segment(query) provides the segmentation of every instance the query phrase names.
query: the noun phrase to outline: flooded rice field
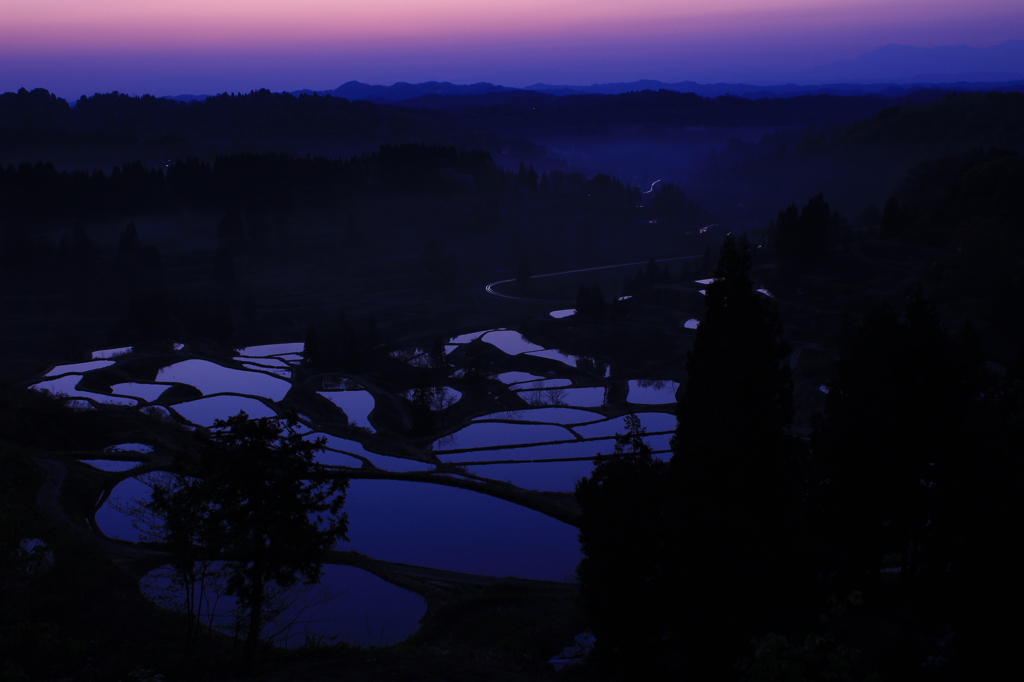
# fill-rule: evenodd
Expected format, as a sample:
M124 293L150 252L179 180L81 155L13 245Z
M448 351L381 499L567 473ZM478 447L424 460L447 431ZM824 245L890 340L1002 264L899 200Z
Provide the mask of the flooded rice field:
M450 337L442 346L451 357L443 386L386 388L361 376L341 373L317 374L303 364L301 342L251 346L224 358L199 357L181 343L157 362L134 363L132 348L98 349L87 362L54 366L31 387L64 396L79 409L140 410L193 429L206 429L243 411L253 418L291 416L304 439L326 443L314 461L351 477L345 507L349 520L349 539L337 549L357 551L374 559L472 574L551 581L573 581L580 555L576 527L566 522L572 513L545 513L528 501L536 490L563 494L567 510L577 481L591 473L595 457L613 453L616 434L625 431L623 415L637 412L656 457L666 459L675 425L674 406L677 382L634 379L611 381L611 369L601 366L596 375L594 362L528 341L512 329L491 329ZM326 565L322 589L307 609L316 616L288 636L311 634L364 644L393 643L413 634L426 608L422 597L352 566ZM162 461L149 443L126 443L108 449L110 459L96 457L80 460L110 477L109 495L95 511L96 528L108 537L132 543L148 538L135 510L150 497L149 473L131 475L137 467ZM437 363L422 349L391 353L391 359L423 372ZM170 584L157 571L143 582L148 594L158 601ZM571 310L552 313L558 318L574 314ZM490 358L483 370L477 357Z

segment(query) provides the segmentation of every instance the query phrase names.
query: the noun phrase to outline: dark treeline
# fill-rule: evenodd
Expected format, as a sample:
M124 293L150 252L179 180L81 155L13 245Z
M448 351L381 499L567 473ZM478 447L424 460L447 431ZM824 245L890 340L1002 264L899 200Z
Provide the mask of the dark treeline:
M610 95L579 95L560 97L529 92L494 105L485 97L418 98L396 106L311 94L296 95L259 90L246 94L222 94L199 101L184 102L147 95L138 97L115 92L82 97L72 105L42 89L24 90L0 94L0 141L9 160L19 154L61 156L79 150L136 150L159 156L195 155L210 161L212 150L283 150L334 155L369 145L403 142L480 146L495 152L512 148L521 155L537 155L543 152L531 142L554 135L604 134L612 127L650 126L676 128L694 126L737 127L817 127L847 124L893 105L890 97L820 95L752 100L729 96L710 98L664 90Z
M227 345L263 321L255 312L271 297L304 291L301 279L283 272L296 263L308 270L312 262L333 284L316 296L362 297L363 277L408 293L450 294L521 262L543 272L563 263L567 254L582 263L606 257L604 243L619 236L621 228L657 214L664 224L644 228L651 233L673 235L701 217L701 210L677 186L659 185L657 207L642 209L639 190L605 174L591 177L557 170L539 173L528 165L504 171L486 151L403 143L347 158L305 157L273 153L220 154L211 162L191 157L165 165L134 162L103 170L60 170L50 162L0 166L0 289L8 296L52 296L45 311L65 310L95 316L91 327L80 321L69 340L88 328L94 343L141 344L175 337L206 338ZM292 332L300 335L314 320L296 318ZM270 272L282 273L278 288L262 284ZM311 312L326 298L313 298Z
M896 185L881 211L873 205L851 219L834 210L821 192L803 204L794 203L780 211L764 233L765 243L778 261L771 275L772 285L798 287L815 281L820 290L827 288L820 276L852 281L865 274L867 264L890 261L901 267L919 267L917 276L935 300L961 310L962 319L974 319L990 351L1006 364L1024 341L1024 319L1019 302L1024 294L1024 161L1016 151L991 149L971 151L934 158L913 166Z
M376 126L392 123L382 108L368 102L352 102L338 98L277 94L262 90L243 95L222 94L199 102L183 102L146 95L138 97L115 92L82 97L73 105L41 89L22 91L0 94L0 128L8 139L4 142L28 145L49 140L83 145L106 140L117 142L176 136L197 141L259 138L269 143L279 137L310 136L327 134L357 136L374 130Z
M727 207L719 219L766 219L779 203L796 201L823 191L843 210L852 214L874 203L880 210L892 189L912 166L932 159L994 148L1024 153L1024 93L953 93L931 103L910 102L888 107L867 118L833 129L802 130L792 129L766 135L757 143L732 142L721 151L711 151L687 187L703 205ZM735 202L743 202L738 211Z
M1024 109L1024 93L985 92L949 94L934 102L891 104L871 115L831 131L819 130L812 132L804 130L781 131L750 145L733 144L727 153L715 155L715 160L724 166L755 156L775 154L780 145L785 145L787 151L808 156L846 153L881 161L892 158L920 161L924 158L981 148L986 149L993 146L1018 150L1024 149L1024 132L1020 127L1021 113Z
M176 161L165 169L148 167L140 162L117 166L108 174L101 171L57 171L51 163L25 163L0 169L0 214L12 220L43 222L50 220L174 212L256 209L289 212L297 203L314 210L354 197L385 196L414 193L488 193L504 183L504 174L495 167L486 151L458 151L454 148L402 145L347 159L301 158L276 154L238 154L218 157L212 164L193 158Z
M218 153L245 151L280 151L303 154L350 155L391 143L455 144L460 147L511 148L532 152L532 144L519 140L505 140L485 130L471 129L433 113L408 110L333 97L272 93L266 89L244 94L221 94L201 101L183 102L150 96L135 97L116 92L80 98L74 106L42 89L28 90L0 94L0 142L6 159L37 158L74 162L81 155L128 159L144 154L158 159L193 155L210 162Z
M617 125L800 127L846 124L871 115L894 104L892 99L873 96L806 95L788 98L769 98L753 100L727 95L712 98L666 90L645 90L617 95L589 95L555 96L529 92L519 96L499 95L428 96L402 102L402 106L435 108L461 112L465 119L484 128L504 130L527 137L537 133L571 132ZM488 104L495 99L501 100L501 104Z
M116 92L80 98L73 106L44 90L22 91L0 95L0 130L43 135L73 132L133 137L138 140L170 135L200 140L213 133L228 133L236 137L318 136L337 135L339 126L349 134L372 134L376 125L394 125L404 119L409 125L420 116L405 110L327 96L278 93L262 90L243 95L217 95L201 101L185 102L150 96L135 97ZM739 126L800 126L850 123L894 104L891 98L864 96L843 97L820 95L752 100L729 96L711 98L665 90L645 91L614 95L581 95L561 97L532 93L490 107L486 98L477 107L472 95L437 98L436 107L474 111L473 117L490 130L510 123L510 118L522 118L521 125L564 127L639 124ZM421 98L402 103L411 108L430 107L434 100Z
M346 159L246 153L220 156L211 164L192 157L162 167L150 167L138 161L113 168L109 174L99 170L58 171L51 162L0 166L0 220L28 223L187 211L225 211L254 209L287 213L298 207L315 212L338 206L340 202L413 194L491 196L510 191L536 193L546 197L577 198L597 216L620 212L639 203L639 191L603 174L588 179L578 173L554 172L542 174L521 165L519 171L504 171L494 164L488 152L427 145L398 145ZM676 187L668 184L661 192L672 197L657 208L666 221L680 224L700 217L700 209Z
M879 305L845 331L824 408L808 440L792 436L793 386L778 315L768 298L757 295L749 278L751 252L745 241L728 237L706 297L707 310L687 362L688 381L681 394L671 462L653 461L637 422L620 438L616 453L579 484L576 494L585 513L580 535L585 557L578 571L596 634L599 668L629 676L674 673L707 680L870 679L953 680L998 671L1013 651L1024 596L1015 577L1024 562L1017 538L1024 530L1019 490L1024 482L1021 367L1000 378L989 374L973 328L946 329L931 301L917 290L900 305Z

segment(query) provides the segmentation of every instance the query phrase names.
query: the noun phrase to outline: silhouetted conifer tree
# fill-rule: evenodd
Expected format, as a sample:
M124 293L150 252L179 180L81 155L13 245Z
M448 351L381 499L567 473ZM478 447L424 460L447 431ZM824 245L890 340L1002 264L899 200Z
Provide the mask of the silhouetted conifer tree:
M212 273L215 280L220 283L225 285L229 285L235 283L235 278L234 257L231 249L227 247L222 247L217 250L214 260Z
M223 249L230 249L237 252L243 251L247 244L245 226L242 220L241 214L237 211L231 211L221 220L218 226L218 246Z
M531 164L528 169L521 162L517 174L517 184L523 189L535 192L538 188L538 175Z
M130 222L123 231L119 239L118 250L118 254L122 256L134 257L140 254L142 250L142 245L137 232L134 222Z
M984 383L983 361L969 331L955 342L950 339L931 303L918 293L910 298L903 316L888 306L878 307L868 315L843 352L827 398L825 417L814 437L814 455L822 485L820 519L826 523L826 545L833 549L827 563L843 589L875 587L885 558L899 566L901 582L913 583L921 570L923 553L935 548L934 497L953 481L947 478L964 451L971 451L967 436L973 401Z
M1020 633L1018 614L1024 612L1024 585L1019 578L1024 570L1024 545L1016 539L1024 536L1024 371L1024 351L1013 369L993 392L994 399L986 401L985 419L974 423L967 446L953 453L955 458L938 490L933 521L944 542L944 553L924 555L933 565L932 573L950 579L937 584L928 598L941 602L951 601L951 612L942 613L954 627L949 680L976 676L997 679L1014 664Z
M168 340L177 330L171 314L171 306L165 293L158 292L145 294L135 294L130 298L127 320L127 337L124 341L135 344Z
M814 197L798 212L796 205L792 204L779 213L771 228L774 235L775 246L778 257L785 263L802 268L818 262L829 252L838 235L839 229L839 216L831 210L823 195L820 193Z
M73 264L79 268L88 268L96 258L96 249L94 244L81 223L77 223L74 228L71 239L71 256Z
M674 573L679 582L679 643L694 671L722 670L729 666L745 643L780 609L792 609L790 585L795 581L798 509L792 508L800 496L795 473L797 442L787 433L793 414L792 386L788 365L783 362L789 352L773 305L755 291L749 276L751 257L748 241L728 236L723 243L713 283L707 286L705 318L699 327L687 363L688 378L678 406L678 424L671 465L678 505L675 515L677 529Z
M584 321L599 322L603 320L606 314L608 306L603 293L599 284L592 285L581 285L578 291L576 303L576 318Z
M898 201L895 197L890 197L886 203L880 218L880 230L884 236L894 236L902 234L906 231L907 225L907 217L906 212L900 205Z

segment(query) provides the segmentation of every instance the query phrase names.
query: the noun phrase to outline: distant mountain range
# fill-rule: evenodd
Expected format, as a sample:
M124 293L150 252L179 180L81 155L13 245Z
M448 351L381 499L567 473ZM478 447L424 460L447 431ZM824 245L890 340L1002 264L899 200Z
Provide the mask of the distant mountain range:
M488 83L478 83L470 85L458 85L447 82L438 82L434 81L415 84L400 82L390 86L365 84L357 81L350 81L334 89L316 91L308 89L293 91L293 95L313 94L343 98L351 101L364 100L379 103L392 103L409 100L429 95L473 95L517 91L522 90ZM178 95L167 98L180 101L192 101L204 99L210 95Z
M895 98L904 97L917 90L937 90L960 91L997 90L1017 91L1024 90L1024 75L1019 79L1002 82L966 82L945 83L923 80L919 82L899 84L885 82L873 83L833 83L814 85L781 84L777 85L756 85L741 83L725 83L703 84L690 81L675 83L665 83L660 81L644 80L627 83L612 83L581 86L551 85L540 83L532 85L524 89L560 96L579 94L619 94L642 90L667 90L696 94L703 97L735 96L750 99L789 97L822 94L845 96L874 95Z
M365 100L380 104L409 103L413 101L435 101L441 98L451 98L450 108L493 105L535 96L612 95L649 90L653 91L664 90L694 94L704 97L734 96L749 99L784 98L822 94L845 96L861 96L870 95L892 98L907 97L918 91L1024 91L1024 77L1000 82L985 81L937 82L924 80L908 83L867 83L863 84L837 83L814 85L785 84L765 86L740 83L703 84L692 82L667 83L654 80L599 84L584 86L556 85L539 83L519 89L486 83L467 85L432 82L416 84L398 83L391 86L372 85L351 81L333 90L316 91L306 89L291 92L296 96L313 94L343 98L351 101ZM210 96L185 94L166 98L179 101L201 101ZM456 100L464 100L465 104L458 104Z
M611 95L644 90L669 90L711 97L730 95L751 99L797 96L819 94L905 97L917 90L971 91L976 90L1024 91L1024 40L1011 40L992 47L947 46L923 48L895 44L883 46L850 61L842 61L805 70L796 80L803 84L756 85L743 83L715 83L705 84L689 81L670 83L654 80L598 84L584 86L537 83L524 88L512 88L484 82L464 85L433 81L415 84L401 82L388 86L350 81L332 90L297 90L293 95L314 94L381 103L395 103L424 98L474 95L494 105L514 93L529 91L558 96L589 94ZM208 95L178 95L168 98L180 101L204 100Z

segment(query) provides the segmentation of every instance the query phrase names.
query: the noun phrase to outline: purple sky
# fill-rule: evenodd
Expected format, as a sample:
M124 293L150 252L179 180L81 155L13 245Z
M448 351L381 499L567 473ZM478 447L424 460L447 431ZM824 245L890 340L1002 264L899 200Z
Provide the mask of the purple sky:
M642 4L615 0L375 0L356 8L333 0L179 0L167 4L122 0L3 0L3 18L0 22L0 91L42 86L66 98L110 90L139 94L213 93L266 87L273 90L330 89L350 80L387 84L399 81L445 80L460 83L487 81L518 87L536 82L582 84L639 79L768 82L812 80L808 68L850 59L890 42L925 47L962 44L986 47L1024 36L1024 16L1018 0L741 0L648 0Z

